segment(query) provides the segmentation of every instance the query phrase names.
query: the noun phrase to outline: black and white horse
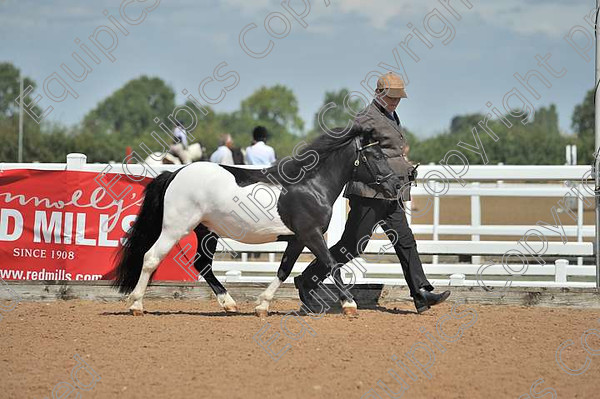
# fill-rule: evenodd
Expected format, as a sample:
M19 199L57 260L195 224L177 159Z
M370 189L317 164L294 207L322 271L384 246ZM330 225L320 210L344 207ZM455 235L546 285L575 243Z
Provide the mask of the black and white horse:
M402 183L389 166L383 152L377 142L372 142L371 133L357 128L346 131L334 130L332 135L322 135L305 147L302 153L286 158L266 169L244 169L204 162L193 163L175 172L163 172L145 188L145 196L139 215L127 235L127 239L120 251L115 284L122 293L129 293L130 310L134 314L143 314L142 300L151 276L159 264L179 240L194 230L202 250L198 250L193 264L214 291L221 306L227 311L237 312L236 303L211 271L212 257L217 244L216 235L247 243L288 242L276 278L260 296L256 309L257 315L265 315L276 290L285 281L305 246L320 260L330 268L336 281L341 281L340 273L323 237L331 218L333 204L350 178L370 184L388 192L396 192ZM341 301L345 314L356 313L356 302L342 294ZM254 216L242 218L240 208L244 201L247 215Z

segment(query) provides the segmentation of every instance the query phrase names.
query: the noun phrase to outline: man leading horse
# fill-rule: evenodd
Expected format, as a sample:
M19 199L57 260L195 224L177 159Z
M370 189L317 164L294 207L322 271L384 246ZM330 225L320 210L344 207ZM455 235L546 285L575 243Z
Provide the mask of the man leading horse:
M404 189L395 196L379 191L364 183L350 180L343 195L349 199L350 210L342 238L330 250L336 262L347 263L349 253L354 257L363 252L373 231L376 225L383 227L394 247L403 269L403 273L418 313L423 313L433 306L445 301L450 295L449 290L439 294L432 292L434 289L427 279L424 273L413 234L407 222L403 201L410 201L410 183L416 173L415 169L405 158L405 149L408 144L396 110L402 98L407 98L404 81L392 72L379 77L373 102L357 116L354 122L355 126L373 131L373 138L379 142L391 168L404 182ZM331 270L316 258L294 281L302 301L309 310L315 309L315 302L310 299L309 292L328 276Z

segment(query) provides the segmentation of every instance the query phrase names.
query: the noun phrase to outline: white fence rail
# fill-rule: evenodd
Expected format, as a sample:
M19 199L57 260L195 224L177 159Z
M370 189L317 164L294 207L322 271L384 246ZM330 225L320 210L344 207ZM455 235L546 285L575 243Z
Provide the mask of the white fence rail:
M583 239L595 235L594 225L583 225L584 200L593 202L593 185L582 179L591 168L583 166L472 166L460 177L465 185L459 184L444 167L438 165L420 166L418 186L412 189L412 197L427 197L430 202L433 224L412 224L414 234L430 234L433 240L418 240L419 253L432 256L432 263L423 264L426 274L440 277L431 279L438 285L477 285L479 277L489 286L505 286L507 274L515 274L513 286L525 285L529 286L594 287L595 265L584 265L583 259L594 255L593 244ZM536 225L482 225L481 197L552 197L558 200L570 194L576 203L576 224L563 226L569 242L549 241L543 255L547 258L577 258L577 265L569 265L568 261L557 259L541 265L531 256L527 257L529 264L526 270L510 269L502 264L481 268L481 255L496 257L498 264L508 251L518 250L528 255L517 241L480 241L484 236L522 236ZM284 252L286 243L280 242L257 245L244 244L227 239L223 243L241 255L230 261L215 261L214 268L218 274L225 274L226 281L264 282L272 280L279 265L275 260L275 254ZM67 163L35 164L0 163L0 171L10 169L77 170L94 172L125 173L123 164L104 164L87 164L83 154L68 154ZM469 225L440 225L440 196L433 193L444 191L444 196L470 197L471 219ZM400 264L378 262L373 263L364 262L366 273L352 267L357 282L405 284ZM328 244L332 245L341 237L346 219L346 201L340 197L336 202L327 237ZM393 248L387 240L370 240L363 257L372 262L374 255L393 254ZM176 170L178 166L163 166L149 170L138 164L126 166L129 174L150 176L165 170ZM440 263L439 255L472 255L472 263ZM247 252L264 252L270 254L269 261L248 261ZM469 241L440 240L439 235L470 235ZM307 264L299 261L293 269L294 273L302 271ZM554 232L544 228L544 235L559 236L558 229ZM546 223L555 223L549 208ZM427 188L423 179L430 177ZM564 213L560 215L563 220L569 219ZM565 182L573 182L570 189ZM411 203L406 204L410 212Z

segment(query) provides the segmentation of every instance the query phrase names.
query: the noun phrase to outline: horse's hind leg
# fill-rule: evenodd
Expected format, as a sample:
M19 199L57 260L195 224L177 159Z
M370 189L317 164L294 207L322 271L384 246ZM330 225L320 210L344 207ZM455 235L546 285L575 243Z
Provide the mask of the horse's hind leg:
M198 255L194 263L195 268L206 281L217 297L218 302L226 312L234 313L238 311L236 303L213 273L212 266L213 256L216 248L218 237L215 233L209 231L204 225L201 224L195 228L198 245L197 251Z
M259 295L257 302L258 304L255 309L256 316L263 317L268 315L269 306L270 302L273 298L276 291L280 286L289 276L296 261L304 248L304 245L294 239L290 241L283 255L281 263L277 273L277 278L271 282L267 289Z
M142 300L147 288L150 278L162 261L177 242L190 232L191 227L179 225L175 223L165 223L163 220L163 229L158 239L152 247L145 254L141 273L137 285L128 297L128 302L131 303L130 310L132 314L137 315L143 314L143 307Z

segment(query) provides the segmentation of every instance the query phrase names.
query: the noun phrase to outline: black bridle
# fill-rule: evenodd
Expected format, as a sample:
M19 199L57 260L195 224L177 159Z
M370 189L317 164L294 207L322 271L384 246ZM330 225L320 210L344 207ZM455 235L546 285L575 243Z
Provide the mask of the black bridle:
M355 140L357 148L357 157L354 163L354 172L358 168L362 160L365 165L371 176L375 180L367 185L372 185L379 186L391 178L395 174L391 173L384 176L378 175L370 164L368 159L365 155L363 151L367 148L379 144L379 141L375 141L364 146L361 145L360 137L356 137Z

